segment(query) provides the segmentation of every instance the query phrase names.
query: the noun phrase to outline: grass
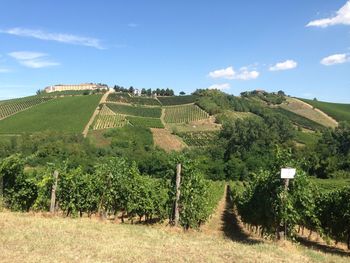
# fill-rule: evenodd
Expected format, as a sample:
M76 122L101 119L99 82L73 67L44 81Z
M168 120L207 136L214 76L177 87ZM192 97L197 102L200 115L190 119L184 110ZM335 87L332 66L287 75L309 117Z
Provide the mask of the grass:
M110 109L116 113L127 115L143 117L159 118L161 117L161 113L162 111L160 107L143 107L126 105L120 104L108 103L107 105Z
M36 106L24 111L18 113L5 119L0 121L0 133L5 134L11 134L30 133L48 130L54 130L54 131L78 133L82 132L89 119L98 105L102 95L91 95L89 96L82 96L58 98Z
M312 182L316 184L321 190L328 191L336 190L337 189L350 185L350 179L327 179L311 178Z
M320 138L320 134L315 133L311 132L308 132L296 131L296 140L299 144L300 143L307 145L316 145L316 144Z
M346 104L334 103L318 101L303 99L299 99L301 100L324 112L333 118L338 121L350 121L350 104Z
M304 100L288 97L286 97L286 102L281 104L280 107L301 117L303 117L312 121L326 127L336 127L338 123L328 116L327 116L321 112L314 109L309 105L302 101ZM293 119L297 118L290 115ZM299 121L301 120L299 117Z
M291 111L287 110L283 108L277 108L276 111L281 114L285 116L292 122L297 126L312 130L317 131L317 130L321 130L325 128L326 127L312 120L302 116L298 114Z
M164 128L164 126L160 119L158 118L137 117L132 116L126 116L127 119L133 126L138 127L158 128Z
M131 96L130 94L126 93L112 93L108 95L107 100L109 102L116 102L127 103L137 105L160 106L160 102L156 99L151 97L141 97Z
M214 235L194 231L186 232L161 226L149 226L122 224L112 224L105 221L101 222L96 219L71 219L55 217L47 218L37 215L21 214L4 212L0 214L0 244L1 262L273 262L349 262L349 257L342 257L311 250L295 245L287 245L265 242L250 244L232 240Z

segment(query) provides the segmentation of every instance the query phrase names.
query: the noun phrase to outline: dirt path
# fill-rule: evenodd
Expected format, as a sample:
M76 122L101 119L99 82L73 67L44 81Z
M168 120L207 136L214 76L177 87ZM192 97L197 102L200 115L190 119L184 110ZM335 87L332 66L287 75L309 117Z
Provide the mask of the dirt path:
M220 201L215 213L212 216L208 223L202 227L202 231L207 234L213 235L234 241L242 243L247 243L252 244L257 243L261 243L262 241L249 235L243 228L240 221L234 211L233 203L228 192L228 187L226 185L223 198Z
M92 125L95 118L98 115L99 111L99 107L97 107L91 117L89 121L85 127L82 134L83 134L84 138L86 138L89 131L90 126ZM108 96L111 92L109 91L105 93L102 97L99 103L99 105L106 102L106 100Z

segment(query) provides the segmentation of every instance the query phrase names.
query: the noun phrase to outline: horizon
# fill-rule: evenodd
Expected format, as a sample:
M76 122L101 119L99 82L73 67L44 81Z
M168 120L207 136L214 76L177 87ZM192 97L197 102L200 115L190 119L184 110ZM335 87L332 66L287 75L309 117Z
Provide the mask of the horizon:
M197 89L216 88L229 94L238 95L244 91L262 89L269 92L281 90L292 96L331 102L349 103L350 41L350 0L322 1L311 0L307 2L297 1L282 3L278 1L223 1L199 4L182 1L167 3L160 1L134 2L110 1L102 4L94 1L82 1L51 3L31 1L22 2L5 0L3 4L3 15L0 21L0 99L16 98L35 94L36 90L55 84L105 83L109 86L117 85L142 89L171 88L177 93L183 91L189 94Z

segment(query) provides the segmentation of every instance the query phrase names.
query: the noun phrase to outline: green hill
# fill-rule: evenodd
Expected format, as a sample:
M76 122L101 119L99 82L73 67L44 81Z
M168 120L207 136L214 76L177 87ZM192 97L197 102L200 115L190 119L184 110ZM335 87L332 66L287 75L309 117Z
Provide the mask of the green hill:
M350 104L333 103L304 99L299 99L305 102L322 111L333 118L338 121L350 121Z
M0 121L0 133L5 134L12 134L29 133L50 130L66 132L74 132L78 133L82 132L85 126L88 122L93 112L98 105L102 95L92 95L88 96L81 96L67 97L54 99L32 107L27 110L18 113Z

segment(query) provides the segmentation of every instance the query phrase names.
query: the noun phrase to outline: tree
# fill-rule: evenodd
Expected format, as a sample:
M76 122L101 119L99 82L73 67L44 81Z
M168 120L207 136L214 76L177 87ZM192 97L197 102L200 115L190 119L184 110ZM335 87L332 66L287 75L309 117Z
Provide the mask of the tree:
M178 94L182 96L185 95L187 94L183 91L182 91Z
M129 91L128 89L129 93L133 94L135 90L132 85L131 87L130 85Z

